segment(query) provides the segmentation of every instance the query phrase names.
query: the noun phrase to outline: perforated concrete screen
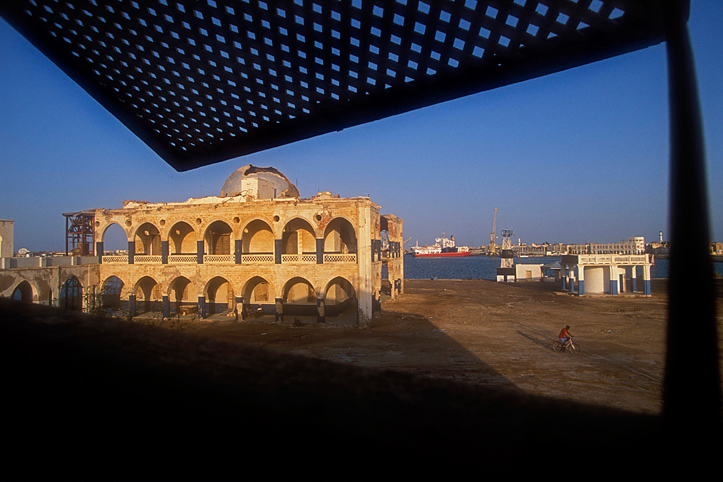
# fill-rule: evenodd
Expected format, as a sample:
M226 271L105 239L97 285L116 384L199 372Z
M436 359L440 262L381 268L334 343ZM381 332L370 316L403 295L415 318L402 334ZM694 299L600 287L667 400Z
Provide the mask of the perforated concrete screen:
M165 0L145 1L15 0L0 7L4 17L177 170L185 170L473 93L578 65L661 42L663 38L661 14L663 0L584 0L334 1L295 1Z

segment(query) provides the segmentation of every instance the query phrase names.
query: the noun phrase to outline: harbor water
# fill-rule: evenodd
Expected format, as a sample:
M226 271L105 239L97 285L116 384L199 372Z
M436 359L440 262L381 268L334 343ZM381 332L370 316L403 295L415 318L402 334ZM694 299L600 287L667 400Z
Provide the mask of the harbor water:
M404 259L404 267L405 279L473 279L496 280L496 271L500 264L500 257L478 256L435 258L416 258L407 254ZM668 278L668 259L660 259L656 258L651 269L651 278ZM560 261L561 257L524 257L514 258L516 264L549 264ZM715 262L714 269L717 275L723 277L723 263Z

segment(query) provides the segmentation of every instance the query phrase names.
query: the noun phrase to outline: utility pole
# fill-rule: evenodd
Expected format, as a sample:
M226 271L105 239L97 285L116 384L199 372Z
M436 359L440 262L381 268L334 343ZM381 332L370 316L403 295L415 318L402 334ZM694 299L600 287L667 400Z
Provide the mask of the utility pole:
M489 251L490 256L496 252L496 245L495 241L496 235L496 226L497 208L494 208L494 215L493 226L492 231L490 236Z

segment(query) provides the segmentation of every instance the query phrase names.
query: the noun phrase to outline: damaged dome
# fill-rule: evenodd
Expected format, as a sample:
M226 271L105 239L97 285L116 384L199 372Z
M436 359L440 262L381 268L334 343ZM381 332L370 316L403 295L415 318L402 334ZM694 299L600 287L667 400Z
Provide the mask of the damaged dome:
M240 195L257 199L290 198L299 198L300 196L298 189L285 175L276 169L271 167L256 167L249 164L238 169L229 176L222 187L220 196L225 197L237 196Z

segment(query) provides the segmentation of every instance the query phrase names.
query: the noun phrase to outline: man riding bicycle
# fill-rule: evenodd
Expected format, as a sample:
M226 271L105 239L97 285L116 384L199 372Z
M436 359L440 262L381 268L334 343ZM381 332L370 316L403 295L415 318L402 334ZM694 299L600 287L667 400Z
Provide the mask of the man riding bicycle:
M570 326L566 325L561 331L559 335L560 341L562 344L563 348L567 346L567 342L572 336L570 332L569 333Z

